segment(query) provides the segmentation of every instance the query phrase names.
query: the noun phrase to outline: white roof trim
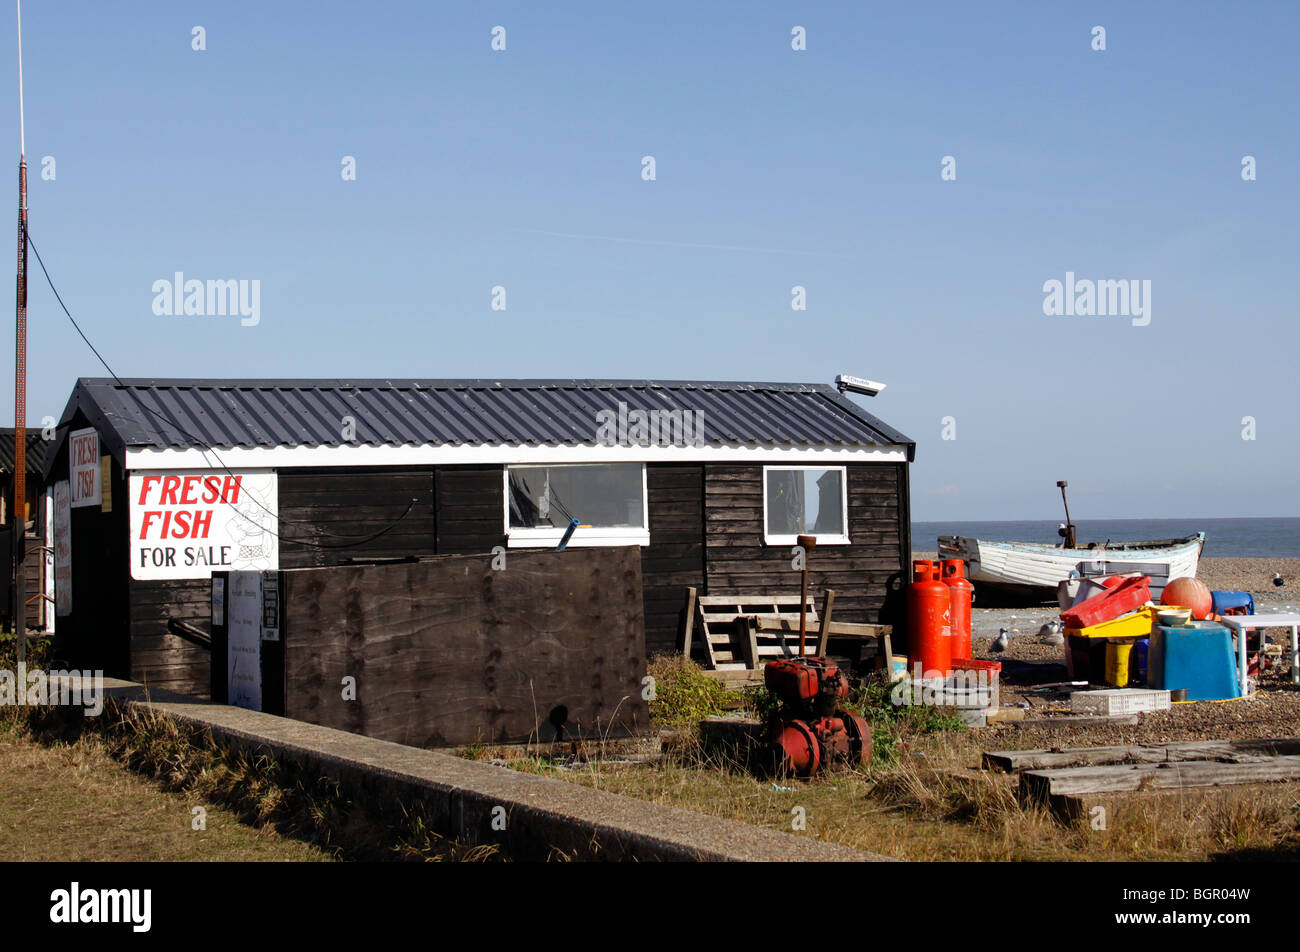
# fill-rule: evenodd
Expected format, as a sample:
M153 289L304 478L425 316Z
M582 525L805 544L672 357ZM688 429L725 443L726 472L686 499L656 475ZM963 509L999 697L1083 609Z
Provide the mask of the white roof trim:
M194 448L126 448L126 470L163 470L241 468L347 467L499 464L561 464L615 462L821 463L835 464L907 462L907 454L904 446L797 448L774 446L652 446L544 445L446 445L400 446L349 445L345 446L224 448L211 451Z

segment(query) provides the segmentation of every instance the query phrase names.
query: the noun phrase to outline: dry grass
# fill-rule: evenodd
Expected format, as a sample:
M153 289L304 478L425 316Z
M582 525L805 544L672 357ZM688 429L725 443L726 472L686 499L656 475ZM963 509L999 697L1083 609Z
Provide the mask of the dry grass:
M0 729L0 855L11 861L328 861L331 855L309 844L282 836L270 827L254 828L242 823L233 813L202 797L163 791L115 761L95 738L87 737L68 744L42 745L11 727ZM194 830L194 807L204 808L204 829Z
M210 735L180 723L150 708L137 706L121 709L106 708L103 716L91 719L53 708L17 708L0 711L0 728L12 742L54 758L69 750L74 763L89 758L102 768L118 765L117 770L157 796L188 804L217 806L252 835L293 842L309 856L355 860L397 859L474 861L503 858L497 846L462 842L439 836L430 823L431 812L422 804L401 804L385 810L372 800L361 801L339 783L279 761L266 750L241 750L216 744ZM80 802L69 789L59 811L51 817L49 835L73 838L96 817L104 804ZM151 840L140 847L151 852L159 845ZM167 858L214 858L182 855Z
M1041 806L1020 803L1014 777L979 769L979 743L971 734L947 732L905 739L903 752L892 762L861 770L838 769L808 781L756 778L732 757L702 749L688 731L681 734L661 765L590 763L570 766L535 759L510 765L609 791L910 860L934 861L1181 860L1267 856L1281 859L1300 850L1300 784L1283 784L1181 797L1139 797L1108 804L1104 827L1095 829L1093 816L1062 820ZM807 828L794 831L795 807L802 807Z

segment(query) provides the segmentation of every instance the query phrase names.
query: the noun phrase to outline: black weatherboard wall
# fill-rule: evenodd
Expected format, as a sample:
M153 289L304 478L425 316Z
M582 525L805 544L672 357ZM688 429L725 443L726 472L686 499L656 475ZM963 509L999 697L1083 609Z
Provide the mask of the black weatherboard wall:
M898 624L897 600L889 598L910 559L909 512L906 490L906 464L871 464L847 466L849 545L822 545L808 554L810 593L819 596L827 587L836 590L835 617L845 622ZM793 568L792 547L763 545L763 467L718 465L706 467L706 525L708 594L798 594L801 574Z
M280 540L279 559L281 568L299 568L335 565L358 559L387 559L437 554L435 525L434 472L432 468L383 468L365 469L280 469L278 479Z
M133 621L127 548L128 534L125 475L119 460L114 459L110 468L111 512L92 506L70 509L73 552L71 571L72 591L72 614L56 618L55 654L59 660L66 660L79 667L103 670L108 677L132 677L131 645ZM68 479L68 445L66 440L56 444L47 468L49 484ZM62 433L89 425L84 416L75 417L70 427L61 427Z

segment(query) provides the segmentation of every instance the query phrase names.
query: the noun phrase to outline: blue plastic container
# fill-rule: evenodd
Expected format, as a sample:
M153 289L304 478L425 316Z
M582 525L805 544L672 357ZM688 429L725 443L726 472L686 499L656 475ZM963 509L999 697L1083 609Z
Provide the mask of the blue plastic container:
M1148 659L1148 683L1151 688L1170 690L1187 689L1187 700L1223 700L1240 697L1231 632L1224 626L1209 622L1194 622L1189 627L1156 626L1152 634Z
M1250 593L1226 590L1213 590L1212 595L1212 610L1217 614L1225 614L1231 609L1245 609L1245 614L1255 614L1255 605L1253 597Z
M1137 639L1134 650L1134 666L1136 670L1136 676L1132 683L1138 686L1148 685L1148 663L1150 638Z

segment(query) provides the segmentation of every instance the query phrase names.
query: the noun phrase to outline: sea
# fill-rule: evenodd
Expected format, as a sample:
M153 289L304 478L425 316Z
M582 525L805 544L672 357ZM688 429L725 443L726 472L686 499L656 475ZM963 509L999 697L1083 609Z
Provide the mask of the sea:
M1095 520L1076 521L1078 543L1181 538L1199 531L1207 534L1203 557L1300 557L1300 518L1280 517L1276 518L1146 519ZM1036 521L965 521L912 523L912 543L915 551L935 551L939 535L956 535L994 541L1016 541L1058 544L1060 519Z

